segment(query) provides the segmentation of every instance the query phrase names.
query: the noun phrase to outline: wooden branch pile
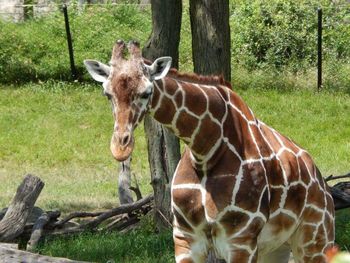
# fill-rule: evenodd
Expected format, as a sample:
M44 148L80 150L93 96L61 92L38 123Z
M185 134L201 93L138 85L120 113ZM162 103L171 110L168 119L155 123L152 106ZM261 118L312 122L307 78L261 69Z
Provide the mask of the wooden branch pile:
M0 211L0 242L13 242L18 243L19 248L31 251L35 250L40 240L44 238L70 235L77 234L87 231L91 232L112 231L126 231L137 226L141 216L146 214L152 209L153 203L153 195L148 196L130 204L125 204L109 210L98 212L74 212L62 219L58 219L61 215L60 211L44 211L34 205L45 184L37 177L31 175L27 175L19 187L9 207ZM57 259L53 258L49 261L47 257L40 259L40 255L13 249L0 243L0 254L1 262L73 262L66 259ZM77 223L72 219L79 219L82 223ZM11 260L4 260L11 257Z

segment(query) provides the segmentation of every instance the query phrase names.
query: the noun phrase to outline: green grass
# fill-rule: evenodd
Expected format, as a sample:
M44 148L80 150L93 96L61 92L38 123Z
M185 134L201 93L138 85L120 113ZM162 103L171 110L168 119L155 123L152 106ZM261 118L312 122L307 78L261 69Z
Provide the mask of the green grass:
M170 231L159 233L156 232L144 228L133 230L126 235L117 233L93 234L85 234L69 238L58 239L42 244L37 251L43 254L52 256L65 257L77 260L82 260L92 262L111 262L155 263L173 262L174 256L172 235Z

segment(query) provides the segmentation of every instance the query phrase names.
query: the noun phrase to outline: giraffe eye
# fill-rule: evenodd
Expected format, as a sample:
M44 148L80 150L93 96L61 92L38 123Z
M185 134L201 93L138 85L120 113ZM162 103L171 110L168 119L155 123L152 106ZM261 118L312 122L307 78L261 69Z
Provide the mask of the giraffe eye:
M148 99L151 94L151 92L149 91L148 91L141 93L140 96L141 99Z

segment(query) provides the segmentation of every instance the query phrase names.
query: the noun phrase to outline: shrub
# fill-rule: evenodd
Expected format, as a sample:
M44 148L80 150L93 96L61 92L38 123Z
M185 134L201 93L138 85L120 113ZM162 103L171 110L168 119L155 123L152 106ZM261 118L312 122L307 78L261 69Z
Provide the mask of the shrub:
M324 52L326 59L333 59L349 61L350 55L350 28L349 23L350 5L344 5L347 1L320 1L313 0L305 1L306 0L296 2L291 0L258 1L258 0L248 2L239 0L231 1L231 7L232 55L234 61L250 69L272 67L278 69L287 66L294 71L307 68L316 65L317 45L317 9L320 5L323 9L324 33L323 32Z

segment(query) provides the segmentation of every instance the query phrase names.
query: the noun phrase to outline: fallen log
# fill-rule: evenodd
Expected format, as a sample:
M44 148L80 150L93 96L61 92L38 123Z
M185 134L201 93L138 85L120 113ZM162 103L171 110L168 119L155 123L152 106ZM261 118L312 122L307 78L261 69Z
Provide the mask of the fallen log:
M0 243L0 255L1 263L21 263L25 262L46 263L87 263L84 261L78 261L70 260L66 258L61 258L45 256L28 252L11 248L10 248L6 246L2 246Z
M0 242L8 242L13 240L20 235L23 231L28 218L31 213L35 203L40 193L44 186L44 184L41 179L35 176L28 174L18 188L16 193L2 220L0 222Z

